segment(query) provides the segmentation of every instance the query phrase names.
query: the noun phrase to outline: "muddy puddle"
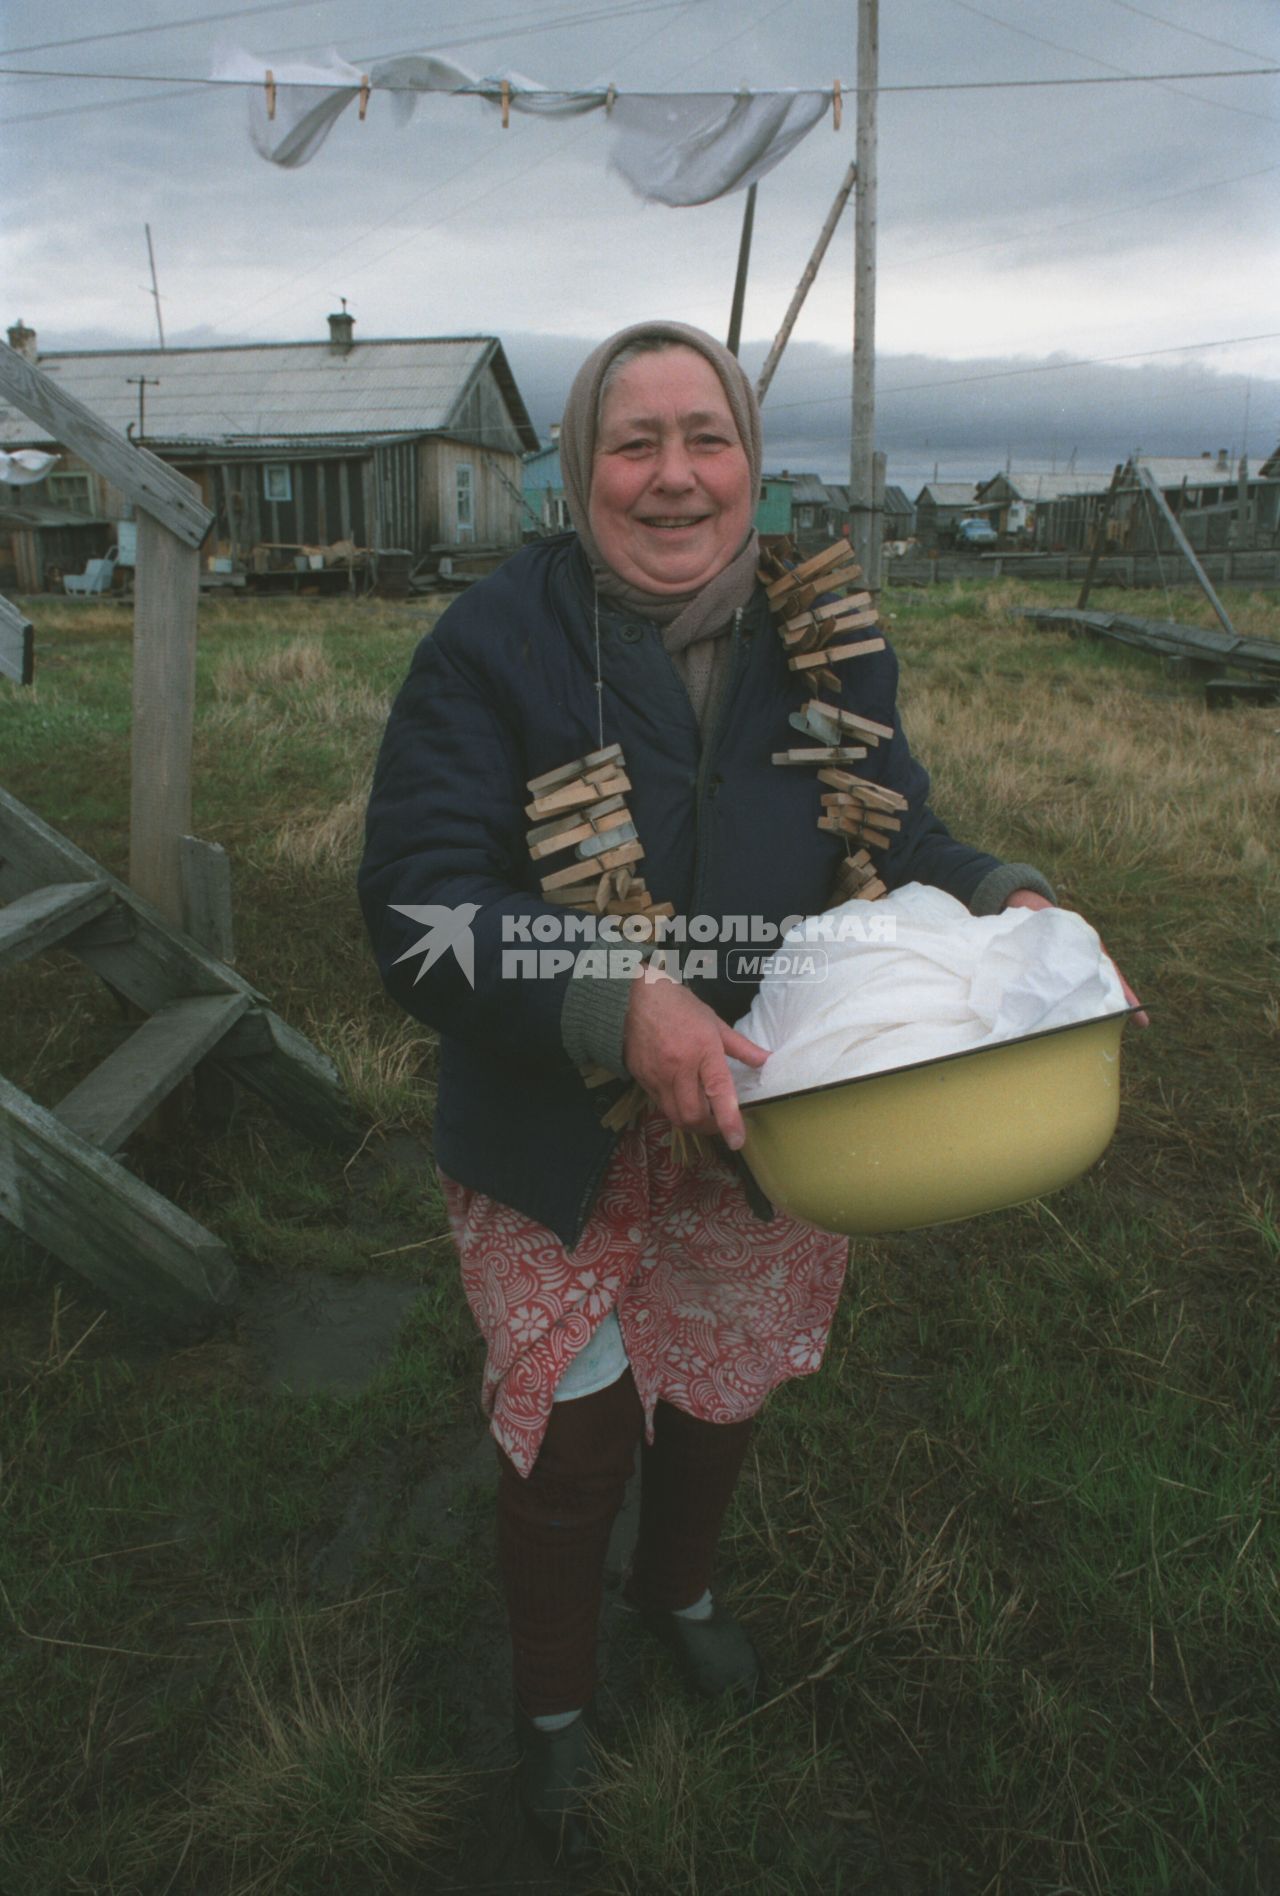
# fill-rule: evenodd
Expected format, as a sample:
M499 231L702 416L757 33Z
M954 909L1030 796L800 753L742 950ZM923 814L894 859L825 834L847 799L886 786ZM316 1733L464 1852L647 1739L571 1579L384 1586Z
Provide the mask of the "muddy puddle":
M265 1384L303 1394L319 1391L358 1393L394 1355L400 1332L418 1294L416 1286L368 1277L344 1279L322 1273L301 1271L286 1277L246 1282L238 1322L241 1336Z

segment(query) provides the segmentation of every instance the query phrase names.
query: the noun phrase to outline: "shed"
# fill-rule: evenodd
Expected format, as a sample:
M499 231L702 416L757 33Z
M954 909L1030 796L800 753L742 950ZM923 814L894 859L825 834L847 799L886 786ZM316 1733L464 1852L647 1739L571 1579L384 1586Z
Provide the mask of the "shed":
M974 508L975 484L969 481L935 481L922 486L915 503L916 534L926 549L935 548L944 537L950 538L950 531L959 519Z
M792 477L784 473L780 475L763 475L755 516L755 526L758 533L767 538L781 538L789 536L792 530Z
M347 540L360 547L408 549L415 557L465 546L514 547L521 541L521 454L539 443L499 340L484 336L354 341L354 319L344 311L329 317L329 341L181 349L37 352L34 332L21 326L10 331L10 344L116 428L191 477L216 519L210 553L221 550L244 560L255 545L326 545ZM130 513L123 496L73 455L62 455L60 505L102 522L108 540ZM41 529L14 535L21 584L38 588L50 558ZM49 446L52 438L15 410L0 405L0 447Z

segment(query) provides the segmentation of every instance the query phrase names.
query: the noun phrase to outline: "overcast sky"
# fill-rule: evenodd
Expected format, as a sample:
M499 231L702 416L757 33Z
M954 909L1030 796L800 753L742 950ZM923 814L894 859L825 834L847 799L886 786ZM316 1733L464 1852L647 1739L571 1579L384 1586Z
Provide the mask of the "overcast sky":
M45 348L150 346L156 338L143 224L152 225L169 344L315 338L345 295L362 338L479 332L499 335L544 435L586 344L643 315L672 316L725 332L744 197L679 212L640 202L608 168L608 129L600 115L556 123L514 116L509 131L478 101L426 100L405 129L376 94L363 124L349 111L310 166L280 171L251 151L244 95L203 85L220 47L239 46L270 62L332 47L359 66L390 52L440 50L483 76L516 71L550 87L615 82L620 91L855 84L856 0L305 0L248 7L231 0L6 0L3 67L163 77L165 82L0 77L0 153L5 181L3 323L25 318ZM1053 88L886 92L880 102L878 435L894 479L913 491L931 473L986 476L997 466L1106 468L1127 453L1272 452L1280 428L1280 81L1261 77ZM882 7L880 77L883 87L1204 71L1280 65L1278 0L897 0ZM852 210L832 245L766 404L766 463L847 478L852 307ZM828 118L761 184L744 327L744 360L763 358L854 149L852 100L838 135Z

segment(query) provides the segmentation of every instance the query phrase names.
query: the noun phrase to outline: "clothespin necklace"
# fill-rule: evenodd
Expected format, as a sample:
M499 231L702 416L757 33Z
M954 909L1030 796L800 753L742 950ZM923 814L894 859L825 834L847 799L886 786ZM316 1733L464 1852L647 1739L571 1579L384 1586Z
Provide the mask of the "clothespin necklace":
M893 738L893 728L824 700L819 693L841 694L844 682L834 666L886 649L882 635L851 639L850 634L871 631L879 620L869 592L858 589L864 577L848 541L843 539L809 559L793 565L778 553L766 552L760 574L789 666L815 693L788 720L794 729L815 742L771 754L775 766L818 765L818 780L829 788L821 799L818 829L845 837L846 851L833 892L837 905L854 897L873 901L887 892L868 850L890 848L908 804L902 795L842 768L867 756L870 748Z

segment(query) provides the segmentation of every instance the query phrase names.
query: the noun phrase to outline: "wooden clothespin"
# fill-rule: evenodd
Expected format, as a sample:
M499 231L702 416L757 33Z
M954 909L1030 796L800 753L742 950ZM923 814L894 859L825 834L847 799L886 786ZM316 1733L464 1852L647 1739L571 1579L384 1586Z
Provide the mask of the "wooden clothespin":
M842 89L841 82L837 77L833 84L832 104L833 110L833 128L836 132L840 131L842 123Z
M607 88L605 104L606 117L610 116L617 97L617 93L616 86L611 82Z
M502 127L504 130L509 128L510 112L510 87L509 80L505 78L501 82Z
M366 118L370 93L370 81L368 73L362 75L359 96L359 119L363 122Z
M269 121L274 121L276 114L276 85L272 69L267 69L265 76L265 85L267 108L267 114Z

